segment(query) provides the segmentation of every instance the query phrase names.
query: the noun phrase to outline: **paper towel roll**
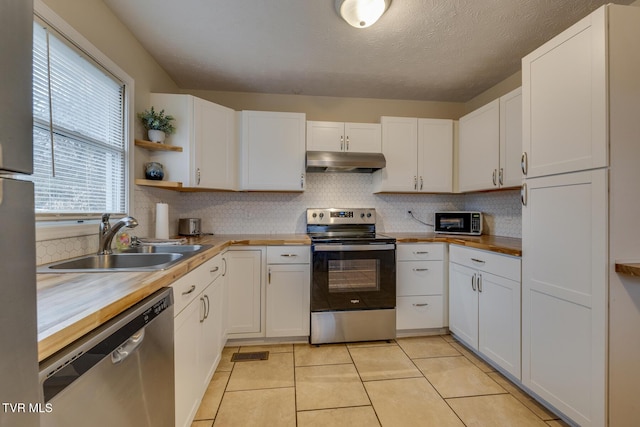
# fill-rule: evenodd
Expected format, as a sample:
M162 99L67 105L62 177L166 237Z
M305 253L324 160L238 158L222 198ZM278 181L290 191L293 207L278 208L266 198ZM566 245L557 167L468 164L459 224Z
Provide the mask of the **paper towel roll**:
M156 228L155 235L156 239L169 239L169 209L168 204L164 203L156 203Z

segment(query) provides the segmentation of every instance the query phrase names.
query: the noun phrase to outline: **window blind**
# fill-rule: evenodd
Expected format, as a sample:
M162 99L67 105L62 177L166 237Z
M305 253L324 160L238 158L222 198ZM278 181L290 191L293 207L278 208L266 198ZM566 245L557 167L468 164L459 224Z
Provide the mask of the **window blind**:
M124 95L125 85L58 33L35 20L34 28L33 62L34 170L35 198L36 214L77 214L124 213L126 206L126 159L124 109Z

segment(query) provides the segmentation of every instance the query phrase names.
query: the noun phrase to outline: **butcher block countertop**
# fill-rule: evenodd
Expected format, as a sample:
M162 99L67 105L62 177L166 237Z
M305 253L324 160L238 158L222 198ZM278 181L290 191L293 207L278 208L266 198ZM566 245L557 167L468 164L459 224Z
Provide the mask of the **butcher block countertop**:
M640 276L640 261L633 262L629 261L617 261L615 264L615 271L618 273L624 274L632 276Z
M179 278L233 245L265 246L288 245L310 245L311 241L306 234L257 234L253 235L220 235L189 238L188 244L212 245L212 247L165 270L153 272L64 273L37 274L38 338L39 361L42 361L158 290L169 285ZM436 242L453 243L518 256L522 253L520 239L489 236L467 236L437 235L433 233L385 233L394 237L401 243Z
M188 239L190 244L205 244L214 246L167 269L153 272L49 273L37 274L38 353L40 362L158 290L169 285L179 278L232 245L310 245L310 239L304 234L272 235L219 235Z
M487 250L503 254L520 257L522 254L522 243L521 239L487 235L475 236L429 233L383 233L383 234L396 238L398 243L417 243L440 242L461 245L478 249Z

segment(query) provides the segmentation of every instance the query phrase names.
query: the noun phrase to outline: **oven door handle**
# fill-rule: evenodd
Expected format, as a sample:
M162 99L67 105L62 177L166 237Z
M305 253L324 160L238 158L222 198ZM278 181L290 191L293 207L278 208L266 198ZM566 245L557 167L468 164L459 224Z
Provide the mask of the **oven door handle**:
M317 244L313 245L313 249L315 252L354 251L372 251L391 250L395 250L395 244L377 244L372 244L347 245L339 244Z

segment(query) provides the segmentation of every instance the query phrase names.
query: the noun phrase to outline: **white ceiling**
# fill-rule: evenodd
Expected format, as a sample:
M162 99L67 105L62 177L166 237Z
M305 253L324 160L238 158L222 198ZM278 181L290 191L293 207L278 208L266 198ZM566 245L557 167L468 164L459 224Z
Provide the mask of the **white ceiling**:
M107 4L182 89L192 89L375 98L465 102L518 71L522 57L608 0L393 0L389 9L379 22L367 29L354 29L336 14L332 0L103 0ZM615 0L620 4L629 4L634 0Z

